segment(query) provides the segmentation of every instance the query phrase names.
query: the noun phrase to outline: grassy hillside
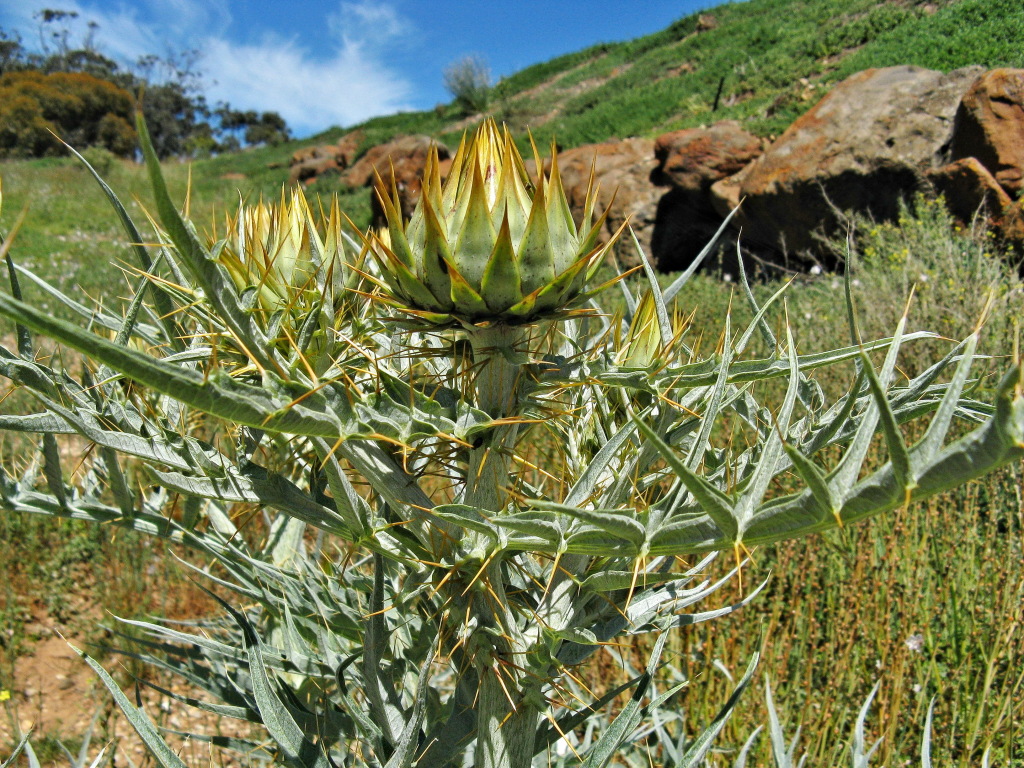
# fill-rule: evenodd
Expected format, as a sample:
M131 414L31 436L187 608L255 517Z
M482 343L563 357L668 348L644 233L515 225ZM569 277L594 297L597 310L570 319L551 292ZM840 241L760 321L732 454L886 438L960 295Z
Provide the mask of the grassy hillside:
M907 63L947 70L968 65L1024 67L1024 12L1017 0L748 0L684 17L662 31L630 41L600 44L529 67L502 80L494 89L492 113L511 125L525 145L528 126L543 147L554 137L566 148L616 137L646 135L728 119L739 119L756 135L774 136L812 105L835 83L859 69ZM5 199L0 228L10 227L17 213L27 206L27 217L15 254L35 265L51 263L68 288L78 284L93 295L119 278L110 265L122 252L114 217L88 175L69 159L0 163ZM173 162L167 171L182 195L190 172L192 209L199 221L208 221L213 210L232 209L239 196L276 196L287 179L288 157L300 147L333 141L349 130L363 130L362 150L400 134L425 133L453 145L478 116L466 117L452 106L376 118L355 126L332 128L310 139L193 162L189 171ZM312 194L342 193L344 206L359 227L369 222L369 191L348 190L331 177L314 183ZM147 184L138 167L114 164L108 171L115 189L145 205Z
M903 0L748 0L685 17L660 32L626 42L602 44L529 67L501 81L494 90L493 113L517 127L529 127L545 142L554 135L564 148L632 135L647 135L724 119L740 119L758 135L778 134L835 83L862 68L910 64L945 70L971 65L1024 67L1024 12L1017 0L943 0L928 3ZM448 113L412 113L370 121L364 125L370 143L396 133L423 132L451 141L460 133L443 125Z

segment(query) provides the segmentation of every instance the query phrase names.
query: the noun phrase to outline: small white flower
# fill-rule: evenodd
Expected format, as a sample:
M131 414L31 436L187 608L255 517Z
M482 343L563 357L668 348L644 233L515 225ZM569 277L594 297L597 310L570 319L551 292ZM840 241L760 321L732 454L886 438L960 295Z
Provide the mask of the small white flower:
M924 645L924 637L921 633L916 633L911 635L905 640L905 644L911 652L921 653Z
M811 267L810 272L811 275L816 276L820 275L822 272L822 268L817 263Z
M881 670L883 669L883 665L881 659L876 659L875 666L876 670Z
M722 278L724 282L728 283L732 282L732 275L729 273L723 273Z
M858 279L853 279L851 284L855 287L860 287L862 282Z
M809 320L808 321L812 319L812 314L809 312L808 312L804 314L804 316L805 320Z
M918 281L922 283L927 283L929 280L929 276L925 273L921 273L918 277Z
M920 684L913 684L912 689L915 694L919 694L921 692L922 688Z

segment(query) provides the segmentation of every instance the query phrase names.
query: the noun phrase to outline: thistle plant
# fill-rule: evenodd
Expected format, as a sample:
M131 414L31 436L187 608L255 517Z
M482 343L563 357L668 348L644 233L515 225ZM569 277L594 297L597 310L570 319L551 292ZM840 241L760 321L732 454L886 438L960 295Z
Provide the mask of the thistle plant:
M606 766L656 708L672 702L685 681L664 688L656 672L670 631L734 612L758 591L711 611L693 607L734 578L750 548L887 514L913 514L913 503L1024 457L1024 397L1019 359L990 391L971 376L977 332L913 379L896 378L901 347L933 334L905 332L905 317L889 339L861 341L849 282L851 341L828 351L802 353L787 323L770 323L783 291L760 306L743 274L740 287L754 319L738 330L727 315L719 338L702 354L672 306L699 262L663 290L637 244L642 271L593 285L610 243L599 243L591 203L580 226L572 220L555 159L532 179L510 137L488 121L461 146L446 182L432 157L412 220L385 194L386 231L348 232L336 207L320 214L296 192L278 205L244 205L223 230L204 239L170 200L142 121L138 124L161 223L151 247L105 184L139 260L137 287L122 311L83 307L11 260L13 235L4 240L12 290L0 296L0 313L16 324L18 349L0 349L0 373L33 395L37 413L0 416L0 428L40 434L41 452L0 484L4 510L82 519L130 528L186 545L218 565L207 572L225 612L192 628L136 621L137 654L209 694L186 703L263 727L270 740L189 735L290 766L354 765L519 768L559 759ZM649 632L655 637L646 668L612 691L591 690L580 667L603 648ZM699 766L755 668L753 658L734 695L702 733L672 733L671 765ZM161 766L183 765L158 730L94 660L90 660ZM22 300L25 280L80 312L86 327L60 320ZM65 368L35 358L33 332L80 353L81 363ZM848 390L832 403L813 378L816 368L843 365L852 371ZM76 434L92 448L72 481L62 465L58 441ZM730 577L711 583L702 575L718 550L737 563ZM868 449L880 433L889 459L872 465ZM907 444L908 425L921 421L919 441Z

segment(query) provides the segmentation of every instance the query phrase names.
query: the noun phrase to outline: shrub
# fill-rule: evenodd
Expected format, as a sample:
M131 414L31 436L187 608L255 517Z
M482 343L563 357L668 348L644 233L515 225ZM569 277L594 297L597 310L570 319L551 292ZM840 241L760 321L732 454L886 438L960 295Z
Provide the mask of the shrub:
M82 147L99 145L123 157L134 153L137 139L130 122L133 110L132 99L128 93L109 82L83 73L59 73L45 74L35 71L21 71L0 75L0 157L33 157L65 153L64 148L51 131L68 143Z
M489 105L491 92L490 71L486 64L481 58L474 56L467 56L451 64L443 72L445 89L454 97L456 104L468 114L484 112Z

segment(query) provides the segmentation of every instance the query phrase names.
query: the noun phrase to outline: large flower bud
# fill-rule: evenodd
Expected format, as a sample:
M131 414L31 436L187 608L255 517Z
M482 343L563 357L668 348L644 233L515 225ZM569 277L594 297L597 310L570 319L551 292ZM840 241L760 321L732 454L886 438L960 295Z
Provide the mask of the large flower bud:
M407 226L403 223L397 191L380 196L388 224L388 239L374 238L373 245L387 289L395 305L405 313L431 324L442 325L457 322L468 325L495 320L516 324L559 313L581 297L589 274L612 243L597 244L604 217L592 224L595 193L592 178L588 192L583 223L578 229L572 218L553 150L550 173L545 175L538 155L538 180L533 184L507 129L500 133L493 120L486 120L468 143L463 139L446 180L442 186L436 149L430 153L424 174L421 198Z
M321 359L313 366L319 369L329 364L329 328L360 310L356 291L361 280L362 255L347 245L342 230L343 215L335 198L327 215L314 214L301 191L297 190L276 205L260 202L254 205L241 205L235 215L228 219L225 235L213 244L213 251L230 276L244 304L251 307L259 323L272 341L284 349L297 349L309 359Z

